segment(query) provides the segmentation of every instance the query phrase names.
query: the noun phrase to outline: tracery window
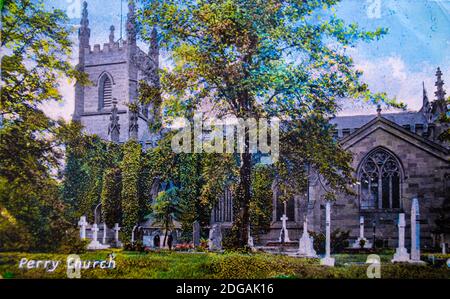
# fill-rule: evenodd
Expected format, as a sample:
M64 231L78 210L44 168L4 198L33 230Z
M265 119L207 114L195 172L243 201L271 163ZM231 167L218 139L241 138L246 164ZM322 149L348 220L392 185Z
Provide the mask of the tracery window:
M389 152L381 148L379 148L369 153L364 159L361 164L359 172L360 192L360 209L392 209L401 208L401 171L401 167L397 159Z

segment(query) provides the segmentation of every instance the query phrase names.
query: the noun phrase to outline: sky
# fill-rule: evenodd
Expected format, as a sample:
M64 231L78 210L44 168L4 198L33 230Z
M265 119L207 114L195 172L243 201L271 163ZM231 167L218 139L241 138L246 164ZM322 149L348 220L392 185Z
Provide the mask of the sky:
M387 92L388 96L393 97L402 102L407 104L409 110L419 110L422 103L422 82L424 82L430 99L434 99L436 67L440 67L443 73L443 78L446 83L444 87L450 95L450 0L343 0L335 9L336 14L347 22L356 22L363 28L367 30L373 30L379 27L389 28L389 33L380 40L367 43L361 42L354 48L348 50L349 55L354 59L356 68L364 72L363 79L374 92ZM87 0L91 33L91 44L102 44L108 42L109 27L114 24L117 39L120 35L121 0ZM44 104L43 109L50 117L70 119L74 108L74 85L66 80L61 80L60 90L63 95L63 100L57 103L53 102ZM81 13L81 0L43 0L48 9L53 7L65 10L70 19L70 24L75 26L79 24ZM376 108L370 105L348 101L340 115L375 113ZM72 60L75 65L77 58L77 37L74 33L73 38L75 48ZM123 23L125 23L127 10L127 0L122 0L123 14ZM146 51L148 47L141 43L140 48ZM126 36L124 28L122 36Z

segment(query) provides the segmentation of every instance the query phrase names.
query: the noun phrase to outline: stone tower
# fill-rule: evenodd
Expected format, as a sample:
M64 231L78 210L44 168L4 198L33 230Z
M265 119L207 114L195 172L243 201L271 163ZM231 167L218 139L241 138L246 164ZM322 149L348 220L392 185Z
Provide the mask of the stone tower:
M115 26L110 26L109 41L102 46L96 44L92 48L89 41L90 34L87 2L83 3L82 17L78 34L79 38L79 54L78 69L88 74L91 84L87 86L75 85L75 107L73 119L81 122L84 126L87 133L97 135L106 140L117 142L124 142L131 138L136 139L142 143L147 143L151 137L148 127L149 117L149 106L138 104L139 88L139 82L143 80L152 85L158 81L158 60L141 50L137 45L135 18L135 4L133 0L129 0L126 26L127 40L116 40L114 34ZM157 44L151 42L149 54L158 53Z

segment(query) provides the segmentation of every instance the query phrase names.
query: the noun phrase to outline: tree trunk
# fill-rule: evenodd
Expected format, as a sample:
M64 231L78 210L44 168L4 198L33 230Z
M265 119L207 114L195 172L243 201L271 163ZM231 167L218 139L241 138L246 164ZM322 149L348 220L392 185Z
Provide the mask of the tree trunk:
M247 127L245 130L245 141L244 152L240 156L239 182L237 190L236 199L237 199L236 203L239 208L237 217L234 222L234 227L236 235L236 246L239 248L245 248L248 243L248 231L250 219L250 215L251 185L252 157L249 147L249 131Z
M166 223L165 228L165 233L164 237L163 248L167 245L166 244L168 233L168 226Z
M238 223L239 232L238 245L239 247L244 248L248 243L248 231L250 220L250 211L251 189L251 171L252 153L243 153L241 155L240 178L240 182L238 188L239 199L240 203L240 207Z

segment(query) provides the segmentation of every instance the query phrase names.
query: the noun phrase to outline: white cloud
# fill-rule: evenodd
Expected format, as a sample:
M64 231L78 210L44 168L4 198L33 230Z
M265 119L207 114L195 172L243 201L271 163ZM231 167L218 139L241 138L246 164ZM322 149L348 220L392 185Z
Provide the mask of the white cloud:
M408 109L416 111L420 109L422 104L422 82L424 82L428 95L430 101L434 100L435 84L436 79L435 75L438 65L431 65L427 63L420 64L420 71L413 71L404 60L400 56L396 55L381 57L374 59L367 59L356 50L353 49L351 55L354 59L356 68L364 72L362 79L368 84L370 89L375 92L386 92L389 97L395 97L398 101L406 104ZM368 104L357 103L354 105L345 105L344 110L340 113L343 115L348 115L366 113L375 113L375 106ZM450 82L450 65L440 65L443 74L446 90L449 90Z
M66 120L70 120L72 115L74 111L74 101L75 95L74 82L71 82L66 78L59 80L59 90L63 100L59 102L53 101L46 102L41 105L41 109L43 110L46 115L54 119L62 118Z

